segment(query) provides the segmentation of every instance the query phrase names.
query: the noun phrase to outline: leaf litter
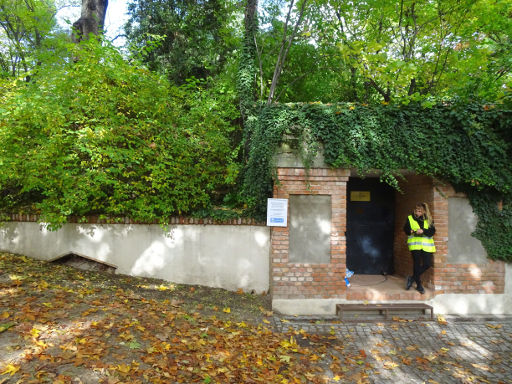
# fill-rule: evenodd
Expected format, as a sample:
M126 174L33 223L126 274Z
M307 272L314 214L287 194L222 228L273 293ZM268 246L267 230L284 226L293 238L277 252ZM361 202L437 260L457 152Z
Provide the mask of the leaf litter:
M203 287L174 284L158 280L79 270L67 266L51 264L16 255L0 253L0 384L15 383L105 383L109 384L140 383L368 383L382 375L407 367L429 372L443 366L452 370L454 377L465 379L476 377L475 372L492 372L492 366L474 363L469 367L446 358L450 348L444 348L422 357L416 345L401 349L384 340L375 343L374 348L351 350L352 335L339 338L332 329L324 335L308 333L290 326L287 332L275 332L271 325L277 320L283 326L291 325L289 320L277 318L271 310L268 296ZM380 329L400 327L408 322L395 321L391 324L378 324ZM445 318L438 318L439 325L446 325ZM489 325L490 329L500 330L500 326Z

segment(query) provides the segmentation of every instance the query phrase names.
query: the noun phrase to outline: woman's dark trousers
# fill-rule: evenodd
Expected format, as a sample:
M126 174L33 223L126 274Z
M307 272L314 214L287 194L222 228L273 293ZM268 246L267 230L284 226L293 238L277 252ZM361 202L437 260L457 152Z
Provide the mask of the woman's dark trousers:
M418 288L422 286L420 276L432 266L432 253L426 252L422 250L413 250L411 252L413 259L413 278Z

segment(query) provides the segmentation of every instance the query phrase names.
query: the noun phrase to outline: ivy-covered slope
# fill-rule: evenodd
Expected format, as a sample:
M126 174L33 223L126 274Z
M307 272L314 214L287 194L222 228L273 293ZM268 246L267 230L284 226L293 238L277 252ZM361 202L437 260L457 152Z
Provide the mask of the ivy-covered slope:
M383 180L396 187L401 170L408 170L445 180L467 194L479 219L479 223L474 235L482 241L492 259L512 260L512 188L511 145L512 111L498 107L478 104L454 105L439 105L428 108L417 105L383 105L371 106L348 104L328 105L312 103L262 106L258 118L258 123L249 143L250 153L244 181L244 191L255 215L264 215L265 199L271 195L274 165L272 160L279 146L291 137L296 138L290 142L302 154L306 166L321 143L325 162L332 167L347 167L356 168L363 174L371 169L381 169ZM503 209L498 209L497 201L503 201Z

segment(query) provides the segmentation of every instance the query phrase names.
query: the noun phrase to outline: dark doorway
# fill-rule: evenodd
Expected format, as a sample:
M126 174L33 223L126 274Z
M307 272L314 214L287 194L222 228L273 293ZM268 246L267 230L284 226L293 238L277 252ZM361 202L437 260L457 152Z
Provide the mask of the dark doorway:
M347 242L347 268L358 274L393 274L394 213L395 195L394 189L385 183L380 182L378 178L350 178L347 187L347 230L346 234Z

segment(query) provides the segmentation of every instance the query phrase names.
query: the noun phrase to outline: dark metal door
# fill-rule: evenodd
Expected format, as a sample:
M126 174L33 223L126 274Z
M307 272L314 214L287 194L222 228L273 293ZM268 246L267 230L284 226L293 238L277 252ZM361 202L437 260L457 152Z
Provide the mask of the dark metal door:
M346 234L347 242L347 268L358 274L393 274L394 206L395 191L387 184L380 182L378 178L349 178L347 190L347 230Z

